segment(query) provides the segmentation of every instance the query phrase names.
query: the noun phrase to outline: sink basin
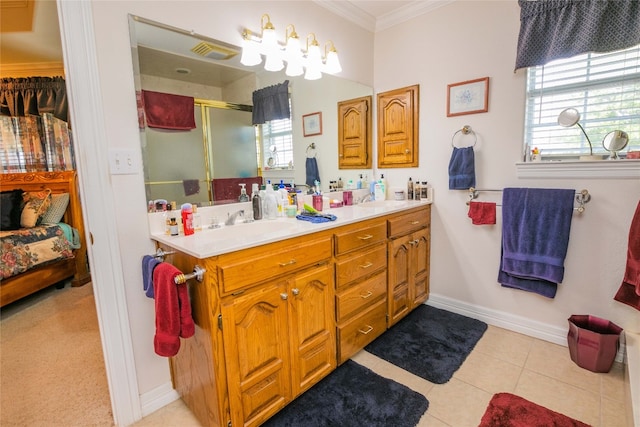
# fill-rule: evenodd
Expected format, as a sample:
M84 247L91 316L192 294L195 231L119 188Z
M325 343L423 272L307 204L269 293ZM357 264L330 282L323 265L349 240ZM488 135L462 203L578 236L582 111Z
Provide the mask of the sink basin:
M354 206L365 208L377 208L384 207L391 208L399 206L404 206L406 203L406 201L386 200L379 200L381 201L376 201L361 203Z
M241 238L249 236L255 236L263 234L268 234L285 231L290 229L297 225L295 219L281 219L277 220L262 220L246 223L238 223L229 226L223 225L219 228L211 229L205 228L206 232L211 232L213 237L222 238Z

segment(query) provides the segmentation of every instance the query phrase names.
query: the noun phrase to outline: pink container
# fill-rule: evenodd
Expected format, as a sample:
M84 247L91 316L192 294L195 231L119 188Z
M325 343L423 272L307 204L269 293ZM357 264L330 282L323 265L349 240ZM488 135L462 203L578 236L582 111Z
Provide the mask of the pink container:
M322 211L323 207L323 196L321 195L313 195L312 198L312 202L313 208L319 211Z
M612 366L619 347L619 337L623 329L608 320L589 315L572 315L569 319L568 345L571 359L579 366L590 371L604 373L609 372Z

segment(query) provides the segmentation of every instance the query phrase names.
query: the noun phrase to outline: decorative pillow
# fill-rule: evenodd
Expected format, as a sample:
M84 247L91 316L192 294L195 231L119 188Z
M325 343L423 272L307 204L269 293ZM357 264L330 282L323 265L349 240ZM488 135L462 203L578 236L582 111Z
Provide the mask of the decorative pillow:
M51 189L46 189L38 192L23 192L23 198L24 206L22 210L20 223L23 228L32 228L39 224L42 216L48 208L51 202Z
M43 224L55 224L59 223L62 219L69 203L70 197L69 193L51 194L51 203L49 207L42 217L41 222Z
M0 230L15 230L20 228L20 221L22 209L22 198L23 190L18 189L14 190L4 191L0 193Z

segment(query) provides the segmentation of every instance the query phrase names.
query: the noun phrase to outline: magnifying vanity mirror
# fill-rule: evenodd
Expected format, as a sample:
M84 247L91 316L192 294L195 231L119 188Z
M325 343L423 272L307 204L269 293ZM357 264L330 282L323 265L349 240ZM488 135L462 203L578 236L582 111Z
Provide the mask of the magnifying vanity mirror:
M610 153L609 160L615 160L619 159L618 152L624 149L627 145L629 141L628 133L618 130L610 132L603 138L602 146Z
M140 130L145 186L147 200L163 199L181 204L188 202L204 206L237 201L228 197L220 201L216 185L222 180L233 182L233 189L239 191L241 181L249 190L253 182L279 181L305 183L305 149L311 142L317 146L321 181L328 184L330 179L340 176L337 159L337 102L374 94L372 88L353 81L326 74L319 80L309 81L302 77L287 77L284 72L267 72L260 66L247 67L240 64L240 47L168 25L130 15L129 20L136 92L141 100L141 90L195 97L194 114L196 129L189 131L169 131L150 128L141 121ZM293 158L286 168L272 168L269 162L276 165L280 150L271 150L269 144L261 148L260 129L252 125L252 95L254 90L284 82L289 79L289 86L292 116ZM303 137L302 115L317 111L324 112L323 134L312 137Z
M590 152L589 156L593 156L593 149L592 144L588 136L583 127L579 124L580 115L577 109L573 108L567 108L560 113L558 117L558 124L563 127L571 127L576 125L580 128L586 139L589 145Z

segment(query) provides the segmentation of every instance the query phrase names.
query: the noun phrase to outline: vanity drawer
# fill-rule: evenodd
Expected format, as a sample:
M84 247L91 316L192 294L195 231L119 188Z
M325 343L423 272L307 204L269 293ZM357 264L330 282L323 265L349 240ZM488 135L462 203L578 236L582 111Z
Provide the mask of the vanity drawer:
M357 226L349 227L343 232L339 232L335 234L336 250L336 255L340 255L345 253L377 243L382 242L386 240L386 222L377 220L368 224L358 224Z
M338 323L342 322L352 316L363 310L380 299L386 296L387 290L386 271L383 271L378 274L336 295L336 310Z
M269 279L285 274L298 271L302 268L330 259L332 252L332 244L330 235L319 239L299 239L271 244L244 250L220 256L218 262L218 272L222 293L227 294L246 287L252 286Z
M339 365L369 344L386 330L386 299L383 299L368 309L344 326L338 328L339 352Z
M399 215L389 219L389 237L393 237L402 235L430 226L430 205L427 205L419 210Z
M387 262L387 248L385 244L380 244L365 251L336 262L336 285L338 289L358 279L368 276L381 269L386 268Z

